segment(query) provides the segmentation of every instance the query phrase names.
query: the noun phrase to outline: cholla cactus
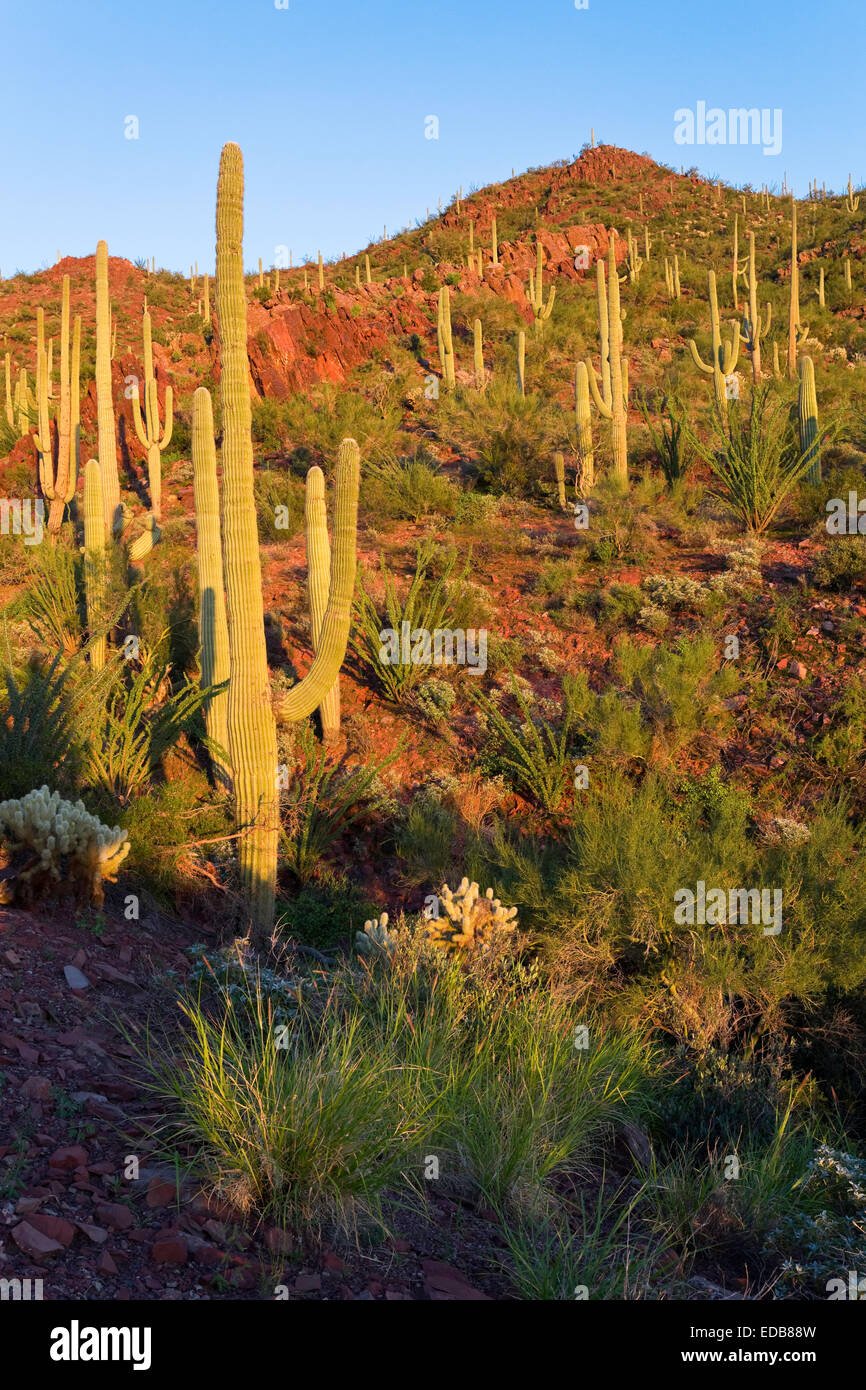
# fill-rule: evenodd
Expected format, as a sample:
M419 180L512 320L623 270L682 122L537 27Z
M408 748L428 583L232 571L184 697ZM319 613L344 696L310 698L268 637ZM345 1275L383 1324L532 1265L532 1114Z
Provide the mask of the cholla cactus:
M510 938L516 930L517 908L504 908L499 900L494 898L492 888L487 889L485 896L481 897L478 884L464 877L457 891L453 893L445 883L439 893L440 915L427 918L426 935L432 942L446 951L485 950Z
M389 915L384 911L378 918L365 921L364 930L356 933L355 941L356 951L371 961L383 961L388 964L392 961L398 944L398 933L388 931Z
M21 798L0 803L0 831L11 846L14 873L2 883L8 901L12 895L26 900L51 893L55 885L67 882L98 907L104 902L103 880L115 880L119 866L129 853L130 845L125 832L118 826L109 828L87 812L82 802L70 803L44 785Z

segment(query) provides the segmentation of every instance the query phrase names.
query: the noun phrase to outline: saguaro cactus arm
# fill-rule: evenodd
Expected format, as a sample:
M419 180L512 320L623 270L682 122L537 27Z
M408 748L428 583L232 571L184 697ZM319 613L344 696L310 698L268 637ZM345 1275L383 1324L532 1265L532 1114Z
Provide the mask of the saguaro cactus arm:
M307 675L276 704L276 714L281 721L296 722L307 717L320 706L337 678L347 647L356 574L356 537L358 498L360 479L360 452L355 439L343 439L338 451L333 553L328 602L313 663Z

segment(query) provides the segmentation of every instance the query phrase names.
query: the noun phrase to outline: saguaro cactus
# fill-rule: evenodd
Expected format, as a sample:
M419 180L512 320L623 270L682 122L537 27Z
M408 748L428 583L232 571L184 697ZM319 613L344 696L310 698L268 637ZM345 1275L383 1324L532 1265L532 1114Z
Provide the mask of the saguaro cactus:
M492 253L492 262L495 266L499 264L497 229L497 221L494 215L492 221L491 233Z
M454 389L456 383L455 366L450 309L450 292L447 285L440 288L438 299L438 335L439 353L443 376L446 386L449 390Z
M473 334L474 368L477 388L482 390L486 381L486 376L483 353L483 340L481 319L476 317L473 324Z
M145 413L142 419L138 386L136 381L132 397L134 426L139 442L146 452L152 514L157 521L161 516L161 455L170 443L173 427L173 392L170 384L165 388L165 428L161 438L157 383L153 370L151 315L146 310L143 315L144 362L145 370Z
M624 484L628 481L627 446L627 365L622 357L622 320L614 241L611 236L608 252L608 290L605 294L603 262L597 262L597 284L601 353L602 389L600 394L594 368L588 359L586 363L589 386L596 408L603 417L611 421L613 465L614 476Z
M43 494L50 502L48 529L54 541L59 533L65 508L75 495L79 469L80 406L79 387L81 319L76 315L73 331L70 361L70 278L66 274L63 278L61 319L60 401L57 419L56 456L51 440L47 406L47 382L43 381L40 390L40 437L36 439L40 454L40 483Z
M369 254L365 252L365 280L367 284L372 284L372 279L371 267Z
M8 350L5 354L5 412L7 423L13 429L15 424L14 405L11 381L11 355Z
M218 685L228 681L230 674L230 656L224 585L218 488L211 398L207 388L201 387L196 390L193 400L192 455L197 541L197 557L199 588L199 626L201 681L204 686ZM211 752L215 781L225 787L231 786L231 771L228 759L228 687L210 698L204 712L208 736L218 748Z
M545 322L550 318L555 298L556 290L555 286L551 286L547 305L544 304L543 281L543 251L541 243L537 238L536 243L536 270L534 278L530 275L531 300L535 317L535 332L540 332Z
M799 362L798 420L799 426L799 440L801 454L811 456L811 465L807 476L809 483L818 484L821 479L821 463L818 442L819 429L817 401L813 360L808 356L803 356Z
M253 458L243 259L243 161L240 147L228 142L221 154L216 209L216 302L220 328L221 390L223 437L223 551L231 666L227 712L229 747L234 783L237 823L243 832L239 841L239 869L257 939L263 941L273 925L278 835L277 746L267 662L262 601L260 552L253 487Z
M108 250L106 241L102 240L97 244L96 259L96 364L95 371L97 403L98 455L103 492L106 541L119 533L123 523L121 507L111 372L110 315L108 280Z
M104 520L104 495L99 463L91 458L86 465L84 491L85 588L88 630L92 640L97 632L101 635L91 641L89 659L93 670L101 670L105 665L107 642L105 634L101 632L106 616L106 530Z
M517 349L517 385L518 391L521 396L525 396L525 332L521 329L518 334Z
M555 478L556 479L558 500L559 505L562 510L566 510L567 506L565 487L565 468L564 457L561 452L555 452L553 457Z
M848 212L853 214L858 210L860 199L859 195L855 196L853 190L852 180L849 173L848 189L845 201L845 207Z
M770 301L766 302L763 315L758 312L756 267L755 260L755 232L749 231L748 283L749 293L749 311L743 322L744 332L740 334L740 339L745 345L750 354L754 383L761 381L761 355L760 340L769 330L772 318L772 307Z
M253 463L243 264L243 161L239 146L229 143L222 151L217 198L217 308L221 333L221 378L223 433L223 553L231 666L227 718L238 825L245 830L239 842L239 863L256 941L264 945L273 923L278 835L276 732L267 667L261 588L261 571L253 487ZM328 600L311 671L281 699L276 712L283 721L296 722L308 717L325 699L337 679L347 645L356 572L356 539L360 457L356 441L344 438L338 450L333 562Z
M577 362L575 370L575 408L580 469L580 478L581 488L585 490L594 485L594 455L591 422L590 393L587 368L585 362Z
M791 199L792 211L792 228L788 328L787 365L787 376L793 380L797 374L797 357L798 349L808 336L808 325L802 325L800 319L799 290L799 268L797 238L797 207L793 194Z
M819 269L819 281L818 292L819 306L824 309L825 305L825 271L822 265Z
M318 655L330 587L331 557L327 526L324 473L317 465L307 471L305 497L305 528L308 574L308 592L310 609L313 652ZM339 674L321 702L320 709L323 735L326 742L334 742L340 735L340 699Z
M715 272L711 268L708 272L708 294L710 311L712 346L710 364L704 363L692 338L688 343L692 358L699 370L713 377L715 398L719 410L723 415L727 408L726 378L733 372L738 359L740 342L740 331L737 322L731 324L732 331L730 341L722 343Z

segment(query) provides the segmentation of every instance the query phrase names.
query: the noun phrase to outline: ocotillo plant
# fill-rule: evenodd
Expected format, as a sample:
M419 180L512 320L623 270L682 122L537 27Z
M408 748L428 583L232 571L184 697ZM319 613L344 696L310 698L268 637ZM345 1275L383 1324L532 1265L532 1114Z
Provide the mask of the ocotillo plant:
M708 272L708 294L710 310L712 348L710 364L704 363L693 338L687 341L692 358L699 370L713 377L715 397L719 411L723 416L727 408L726 380L734 370L739 356L740 336L739 325L733 321L730 342L722 343L715 273L711 268Z
M591 422L590 397L588 374L586 365L583 361L576 363L575 376L575 407L579 461L580 465L580 485L582 490L587 490L594 485L594 455Z
M520 395L525 397L525 332L521 329L518 334L517 347L517 388Z
M85 467L84 502L84 564L87 622L91 638L100 633L91 643L89 654L90 664L95 671L105 666L107 642L101 631L106 617L106 530L104 518L104 496L99 463L91 458Z
M43 381L39 396L40 437L36 441L40 456L40 485L44 496L50 501L48 529L54 542L60 530L65 508L75 495L79 469L80 404L79 390L81 319L77 315L74 324L70 359L70 280L67 274L63 277L61 323L60 403L56 432L56 458L51 438L47 402L47 383Z
M195 391L193 403L192 454L199 591L199 627L201 682L206 687L227 683L230 675L230 657L223 571L219 501L211 398L207 388L201 387ZM208 736L215 746L210 753L216 783L227 788L231 786L231 771L228 759L228 685L209 700L204 712Z
M437 329L440 360L443 378L447 389L453 390L456 384L455 367L450 308L450 292L447 285L440 288L438 299L438 325Z
M749 293L749 306L748 315L744 317L743 326L745 332L740 334L740 339L746 346L750 354L754 383L761 381L761 361L760 340L769 330L772 317L772 307L770 301L766 302L763 316L758 310L756 265L755 260L755 232L749 231L748 281Z
M848 212L853 214L858 210L860 199L859 195L855 196L853 190L852 180L849 173L848 190L845 201L845 207Z
M799 426L799 439L801 455L811 457L811 465L807 476L809 483L816 484L821 481L821 464L818 440L819 433L818 412L813 361L810 356L803 356L799 362L798 420Z
M483 341L482 326L480 318L475 318L473 325L474 368L476 381L476 387L480 390L484 387L486 380L483 352Z
M98 244L96 254L96 367L95 372L97 399L98 456L103 493L106 540L110 541L121 529L123 522L121 507L111 372L109 291L108 286L108 250L106 241L102 240Z
M261 570L253 484L253 461L243 266L243 159L238 145L228 143L222 151L217 198L217 307L221 336L221 379L223 434L223 549L231 666L228 705L228 732L238 826L244 831L239 842L239 865L257 945L265 944L273 923L278 843L278 799L276 781L276 731L268 676L261 588ZM360 461L356 441L345 439L338 450L333 562L329 598L311 671L284 696L276 709L281 720L298 723L320 706L337 679L347 645L356 572L356 538Z
M622 356L622 320L614 240L611 236L608 253L608 292L605 291L603 262L597 262L597 287L601 356L602 388L601 394L591 360L586 362L590 390L597 409L602 416L611 421L613 466L614 476L624 485L628 480L627 443L627 365Z
M318 655L330 588L331 562L330 544L328 537L324 474L317 465L307 471L305 494L305 531L308 573L308 593L310 610L312 643L314 655ZM340 697L339 674L321 702L320 709L323 737L326 742L334 742L340 735Z
M530 271L531 299L535 317L535 332L540 332L545 322L550 318L555 298L556 289L553 285L550 290L547 305L544 304L543 283L543 252L541 242L537 238L536 243L536 270L534 280Z
M144 359L145 373L145 411L143 420L137 381L133 389L132 399L134 426L139 442L146 452L152 514L158 522L161 515L161 454L169 446L173 429L173 392L170 384L165 388L165 428L161 438L157 382L153 370L151 315L145 311L143 318Z

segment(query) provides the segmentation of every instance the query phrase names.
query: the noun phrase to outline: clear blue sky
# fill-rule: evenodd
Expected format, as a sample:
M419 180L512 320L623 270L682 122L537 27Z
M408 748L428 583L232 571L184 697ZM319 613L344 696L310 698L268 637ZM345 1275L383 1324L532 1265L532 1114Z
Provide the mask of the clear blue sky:
M56 253L87 255L104 236L113 255L151 256L172 269L213 268L215 186L220 148L230 138L242 145L246 166L246 263L272 262L277 245L291 246L296 264L304 254L340 255L422 217L462 185L465 190L577 153L594 125L597 138L736 182L780 184L784 173L804 195L811 176L836 188L866 179L866 104L863 99L866 11L863 0L732 0L712 5L696 0L591 0L585 11L566 0L292 0L284 11L271 0L78 0L0 0L4 58L0 98L0 268L5 276L53 263ZM779 157L764 156L760 147L674 144L674 112L701 102L720 107L782 108L784 141ZM141 122L138 141L124 138L124 119L133 114ZM439 140L424 139L428 115L439 116Z

